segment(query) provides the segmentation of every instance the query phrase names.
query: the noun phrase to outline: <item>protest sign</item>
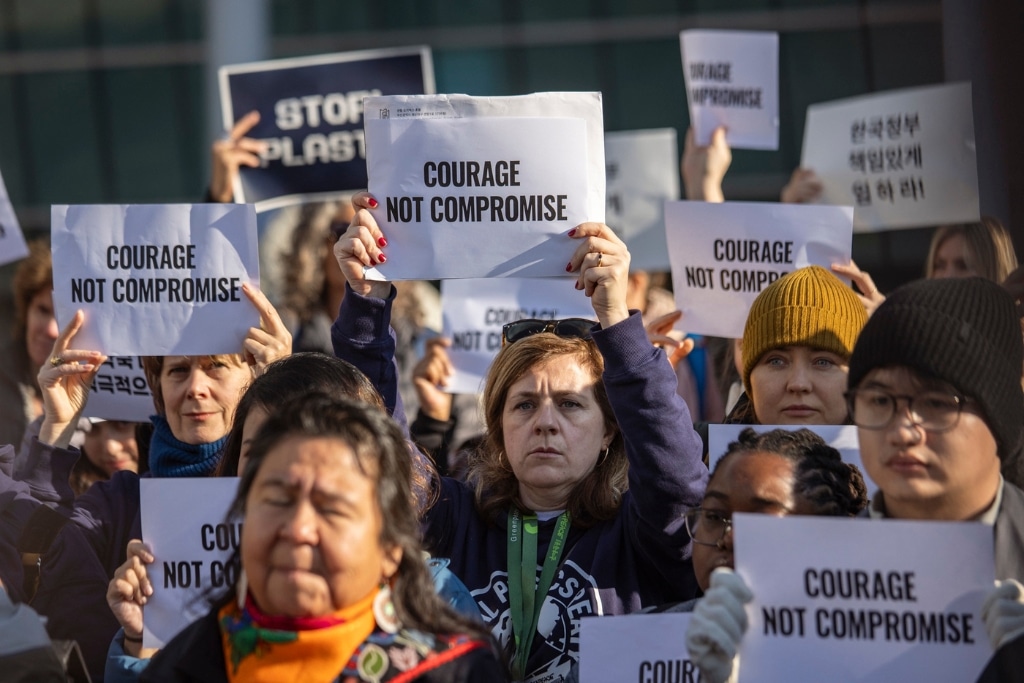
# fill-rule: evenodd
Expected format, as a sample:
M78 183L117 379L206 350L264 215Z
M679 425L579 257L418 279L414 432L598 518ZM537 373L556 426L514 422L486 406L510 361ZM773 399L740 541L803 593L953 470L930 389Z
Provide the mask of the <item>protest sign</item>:
M75 340L76 348L98 350L111 355L191 355L239 353L249 328L259 326L259 313L241 290L246 281L258 286L258 269L256 221L252 205L222 204L172 205L53 205L51 232L54 272L62 275L54 280L54 299L58 321L63 325L72 318L77 309L85 310L85 321Z
M810 106L807 111L801 165L816 172L824 188L819 203L855 205L855 229L859 232L978 221L980 216L971 91L970 83L956 83L882 93Z
M637 614L580 619L580 680L589 683L621 683L625 681L638 681L642 683L698 683L700 672L689 658L685 642L685 636L692 615L688 613L662 613L658 614Z
M142 538L150 547L156 560L146 568L154 590L144 608L144 647L162 647L187 625L208 612L208 598L219 597L233 586L237 578L235 570L227 561L239 547L242 527L241 521L225 521L239 480L234 477L210 477L206 478L143 478L139 479Z
M680 324L690 333L735 338L741 338L749 308L762 289L786 273L810 265L819 265L828 269L833 262L846 263L850 261L852 245L852 208L744 202L711 203L678 201L666 203L666 235L672 269L676 306L685 313Z
M750 625L739 650L741 683L788 683L795 678L839 683L929 680L973 682L993 652L980 615L983 599L992 590L995 573L992 526L981 523L868 520L828 517L737 514L733 516L735 565L755 596L747 608Z
M18 221L10 201L2 176L0 174L0 265L13 262L23 258L28 255L28 249Z
M388 240L387 263L367 271L367 278L396 280L501 277L549 277L562 275L576 245L565 234L582 221L605 221L605 175L600 93L540 93L521 97L479 98L459 95L372 97L365 101L365 126L368 154L369 190L380 203L372 212Z
M342 192L367 188L365 141L362 127L363 97L374 95L433 93L435 87L430 47L412 47L361 51L259 62L222 67L219 73L221 102L225 130L231 130L236 120L253 110L260 112L260 121L247 135L268 144L259 168L242 167L235 190L236 200L256 203L257 212L303 201L320 201L338 197Z
M664 219L664 201L679 199L679 162L675 128L616 132L605 134L605 152L607 191L607 223L626 244L631 253L631 270L667 271L670 267L665 240Z
M137 356L110 356L100 367L93 379L83 416L88 417L135 422L148 422L151 415L156 412L143 367L142 359Z
M731 424L709 424L708 450L709 470L713 472L718 462L727 450L730 443L738 439L740 432L749 427L760 433L781 429L793 431L805 428L820 436L832 447L839 451L843 461L856 466L862 473L867 488L869 499L877 491L877 487L867 475L861 460L857 429L854 425L753 425Z
M697 145L707 146L716 127L725 126L728 144L734 148L778 150L779 120L778 71L779 34L772 32L709 30L682 30L680 38L683 67L691 121Z
M575 279L562 278L532 279L520 278L444 280L441 284L443 335L453 342L448 352L455 371L446 392L475 394L482 390L483 380L491 363L502 345L503 324L526 318L551 320L575 317L597 321L590 300L574 287Z

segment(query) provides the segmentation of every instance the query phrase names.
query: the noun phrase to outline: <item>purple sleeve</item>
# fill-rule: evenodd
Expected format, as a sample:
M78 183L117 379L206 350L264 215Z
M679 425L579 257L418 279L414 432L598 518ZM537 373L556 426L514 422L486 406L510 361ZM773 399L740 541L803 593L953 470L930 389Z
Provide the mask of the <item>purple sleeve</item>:
M397 292L393 286L387 298L383 299L362 296L355 293L347 283L345 296L340 307L338 317L332 325L331 334L335 356L351 363L367 376L383 397L386 409L408 435L408 426L398 389L398 373L395 359L396 339L390 325L392 305Z
M27 451L25 455L25 467L17 472L18 480L27 485L33 498L43 503L52 504L59 508L71 509L74 503L75 497L69 483L69 477L72 469L80 456L80 450L73 448L60 448L40 442L36 436L22 446Z
M708 479L708 472L702 461L702 444L692 425L690 414L684 401L676 394L676 377L662 350L653 347L646 334L640 315L634 311L630 318L607 329L595 331L593 336L605 360L604 381L613 410L624 439L629 465L629 490L623 502L627 524L635 528L634 541L636 548L667 581L678 584L680 566L689 564L690 544L682 519L685 509L700 505Z

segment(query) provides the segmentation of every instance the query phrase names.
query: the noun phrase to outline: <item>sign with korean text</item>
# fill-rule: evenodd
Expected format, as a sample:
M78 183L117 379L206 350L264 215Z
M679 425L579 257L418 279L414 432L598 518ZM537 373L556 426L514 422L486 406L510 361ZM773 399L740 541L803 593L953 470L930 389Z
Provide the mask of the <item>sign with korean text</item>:
M94 377L83 416L132 422L148 422L151 415L155 413L154 402L146 379L141 356L110 356L101 366Z
M665 240L664 223L664 201L678 199L680 190L677 139L675 128L614 132L605 134L605 154L607 177L607 211L606 222L627 245L631 258L630 268L634 270L667 271L670 267Z
M220 69L220 92L225 130L231 130L236 120L253 110L260 112L260 122L247 134L268 144L259 168L242 167L235 195L239 201L255 202L258 212L300 202L327 200L367 186L365 141L362 124L364 97L377 95L433 93L435 86L430 48L424 47L368 50L227 66Z
M739 651L741 683L790 683L797 669L801 680L896 683L913 680L974 682L993 652L980 613L985 596L994 588L993 527L979 522L936 522L735 514L733 518L735 567L756 597L746 608L750 624Z
M656 614L636 614L580 619L580 680L588 683L657 682L699 683L700 672L689 658L685 643L685 637L692 615L688 613L660 613Z
M156 560L146 568L154 589L144 608L143 647L162 647L191 622L206 614L209 609L208 598L216 598L233 588L238 577L236 568L227 560L240 548L242 521L226 519L238 485L236 477L172 478L140 478L140 510L143 541L149 545Z
M0 265L13 262L23 258L28 255L28 249L23 234L9 198L2 176L0 174Z
M779 123L778 68L779 39L776 32L737 31L694 29L680 32L680 36L684 75L691 121L697 145L708 146L715 127L725 127L727 141L732 148L778 150Z
M385 262L366 274L391 280L499 277L548 277L562 275L576 245L565 234L581 222L604 219L604 170L600 96L595 93L544 93L516 98L469 98L462 96L367 98L365 127L368 146L369 190L380 203L372 212L389 242ZM599 159L598 194L593 186L593 158Z
M717 203L679 201L666 203L666 235L672 269L676 307L684 313L682 324L689 333L735 338L742 337L748 311L757 295L769 284L788 272L812 264L829 269L832 263L849 263L852 246L852 211L851 207L792 205L773 203L736 202Z
M79 308L85 311L85 321L76 338L78 348L99 350L109 355L194 355L239 353L250 327L259 327L259 314L242 290L243 282L258 285L256 217L252 205L225 204L169 205L53 205L51 233L54 272L63 274L54 280L54 300L58 321L65 325Z
M446 280L441 283L443 334L453 342L448 350L455 372L446 389L450 392L475 394L482 391L484 379L491 363L502 345L502 332L504 324L524 319L551 321L566 318L582 318L597 321L589 299L574 287L576 279L563 277L542 279L515 278Z
M808 107L801 166L814 170L824 185L820 203L854 205L857 232L978 221L980 216L971 91L970 83L957 83L874 94Z

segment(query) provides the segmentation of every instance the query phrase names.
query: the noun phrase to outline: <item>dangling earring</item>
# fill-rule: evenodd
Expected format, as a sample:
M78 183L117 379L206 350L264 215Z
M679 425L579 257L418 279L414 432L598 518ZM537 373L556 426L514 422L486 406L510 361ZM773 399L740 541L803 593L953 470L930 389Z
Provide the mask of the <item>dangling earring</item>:
M244 610L247 594L247 576L243 567L239 569L239 576L236 585L237 606L240 610Z
M396 633L400 629L400 624L392 599L390 585L385 581L381 585L379 590L373 601L372 610L378 627L383 631L390 634Z

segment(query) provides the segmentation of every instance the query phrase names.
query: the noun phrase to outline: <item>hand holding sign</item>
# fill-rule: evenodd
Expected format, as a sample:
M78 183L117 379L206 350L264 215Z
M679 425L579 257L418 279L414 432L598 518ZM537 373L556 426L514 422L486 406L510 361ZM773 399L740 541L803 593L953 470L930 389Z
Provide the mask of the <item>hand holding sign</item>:
M151 649L147 652L142 652L141 643L143 628L143 607L153 592L153 587L147 571L147 565L154 562L155 558L146 545L141 540L132 539L127 546L127 559L116 571L108 586L106 597L108 605L124 631L125 637L125 651L133 656L140 657L150 656L155 650Z
M624 243L609 227L601 223L583 223L569 231L568 236L573 239L584 240L576 249L566 268L567 272L580 271L575 288L585 290L586 296L591 298L595 313L602 327L606 328L629 317L629 311L626 302L630 256Z
M258 288L248 283L243 283L242 290L260 313L260 328L251 327L243 343L245 358L248 364L253 367L256 376L261 375L268 364L292 354L292 336L273 305Z
M388 243L370 210L379 206L379 202L367 192L360 192L353 197L352 203L356 213L347 231L339 238L334 247L334 253L342 272L352 290L364 296L379 298L386 298L391 290L390 282L366 279L366 269L385 263L387 259L382 250Z
M251 111L236 122L227 136L214 142L211 151L212 162L210 188L210 194L215 202L228 203L233 201L240 167L260 168L260 155L266 153L266 142L246 137L249 131L259 123L260 115L258 111Z
M852 259L848 265L837 263L831 265L831 270L841 277L847 277L854 283L859 291L857 295L863 304L869 316L884 302L886 297L880 293L869 274L858 267Z
M452 395L442 390L449 382L455 371L447 350L451 345L451 340L443 337L437 337L427 341L424 355L415 366L413 372L413 380L421 410L430 418L444 422L451 418Z
M719 567L712 572L709 589L697 604L686 637L687 648L692 660L703 674L702 679L714 683L724 683L732 674L739 645L748 627L748 618L744 605L753 599L753 595L742 578L727 567Z
M720 126L713 131L709 145L703 146L697 145L693 128L689 128L686 135L684 151L681 168L687 199L719 203L726 201L722 189L722 182L732 160L731 151L727 141L725 128Z
M813 203L822 195L823 187L820 179L812 169L798 167L793 173L789 182L782 189L780 199L782 203Z
M671 335L674 326L683 316L682 311L676 310L653 320L645 325L648 337L653 345L666 348L669 362L673 368L692 351L695 346L694 340L690 338L679 339Z
M92 380L106 356L96 351L78 350L69 349L70 342L80 329L84 320L84 313L79 309L56 340L48 362L43 363L38 374L38 380L44 404L44 419L40 429L39 441L63 448L69 444L80 414L85 406Z

